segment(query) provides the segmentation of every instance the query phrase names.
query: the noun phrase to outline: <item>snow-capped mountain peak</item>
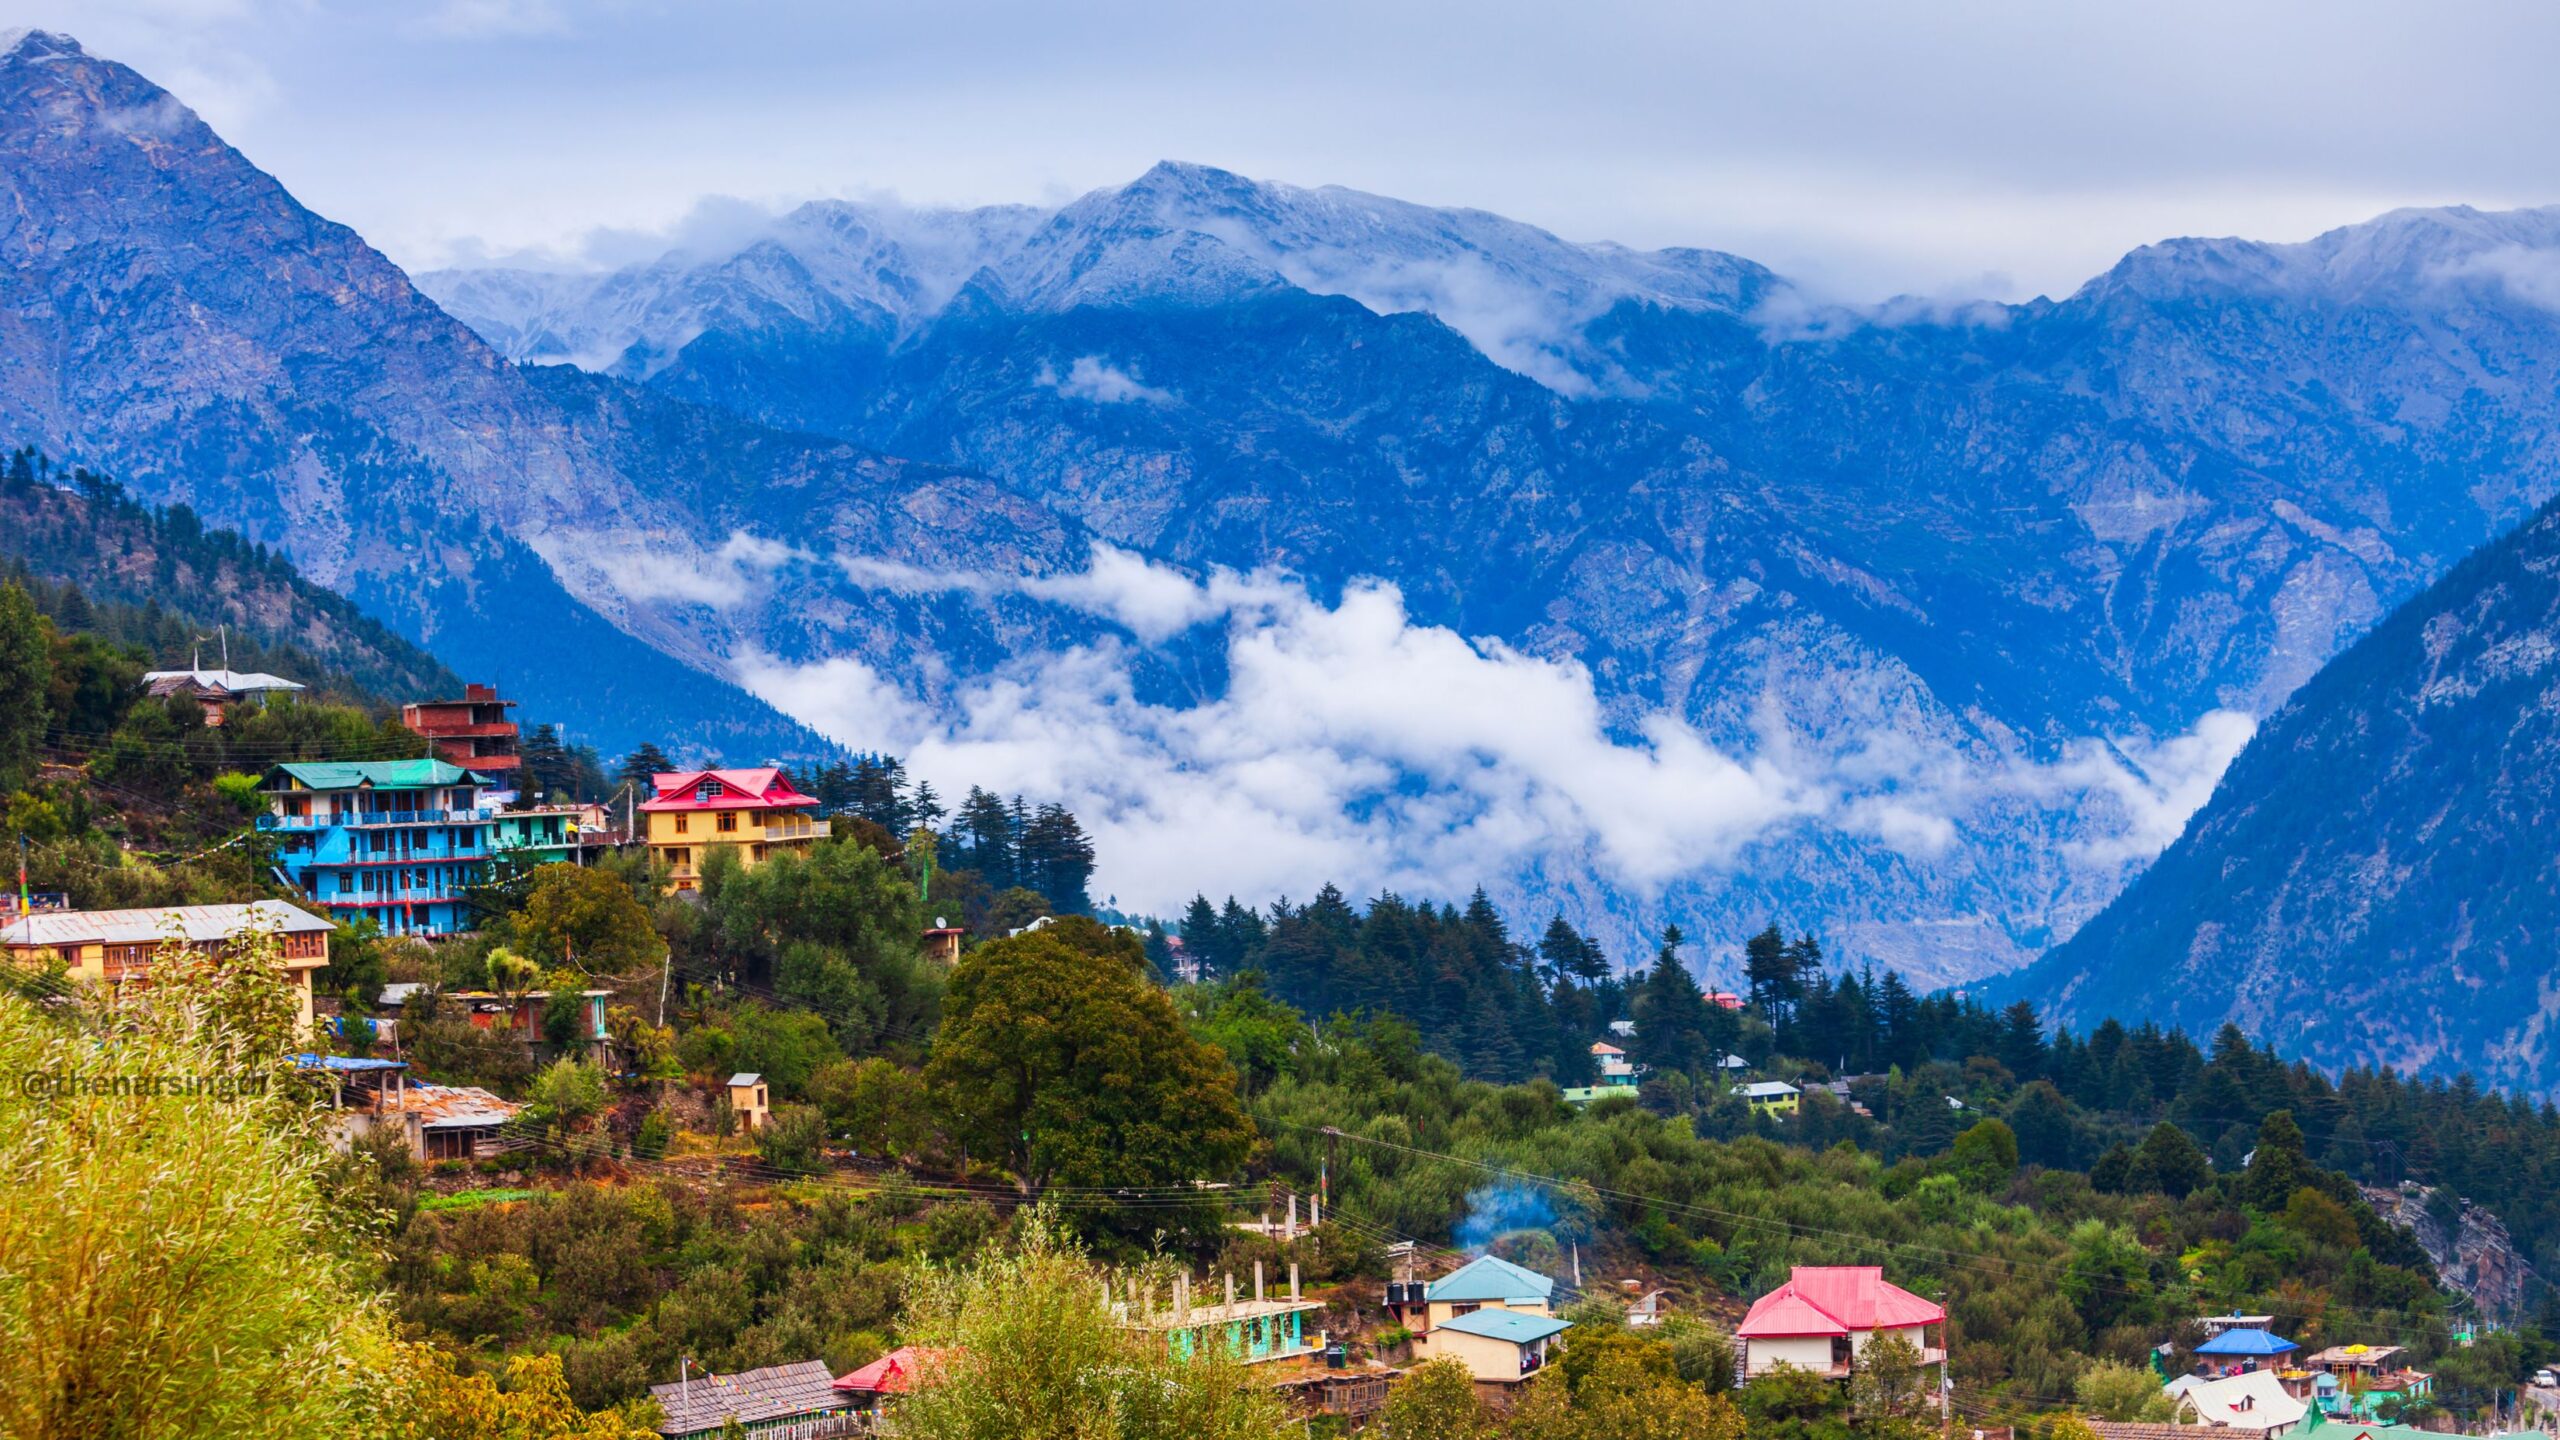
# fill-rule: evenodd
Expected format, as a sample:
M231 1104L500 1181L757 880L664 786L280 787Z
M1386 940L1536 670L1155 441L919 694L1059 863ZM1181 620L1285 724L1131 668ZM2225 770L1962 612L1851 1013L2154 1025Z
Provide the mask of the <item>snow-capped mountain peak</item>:
M586 367L648 374L709 328L753 329L765 313L817 314L802 284L827 294L865 325L875 307L896 337L929 322L976 276L1006 305L1048 314L1084 306L1225 303L1288 288L1351 299L1379 314L1431 313L1499 363L1571 394L1609 383L1609 364L1582 339L1583 327L1621 302L1745 313L1780 283L1759 265L1697 248L1643 252L1612 244L1581 244L1483 210L1434 208L1331 185L1312 189L1253 179L1208 165L1163 161L1123 186L1096 191L1054 211L1015 205L951 211L819 200L779 217L761 237L722 254L670 254L598 279L447 270L419 276L421 286L518 359L568 360ZM739 262L762 247L779 247L806 273L748 274Z

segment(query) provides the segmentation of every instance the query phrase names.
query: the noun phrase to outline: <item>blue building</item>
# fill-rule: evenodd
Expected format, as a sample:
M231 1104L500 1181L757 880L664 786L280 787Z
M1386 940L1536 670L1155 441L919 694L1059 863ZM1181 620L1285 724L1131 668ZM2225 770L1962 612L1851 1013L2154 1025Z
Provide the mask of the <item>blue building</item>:
M472 927L464 890L479 880L490 854L490 832L495 810L484 803L485 778L440 760L290 763L272 768L260 783L271 809L259 826L277 838L276 865L284 880L341 923L370 916L386 934L446 935Z

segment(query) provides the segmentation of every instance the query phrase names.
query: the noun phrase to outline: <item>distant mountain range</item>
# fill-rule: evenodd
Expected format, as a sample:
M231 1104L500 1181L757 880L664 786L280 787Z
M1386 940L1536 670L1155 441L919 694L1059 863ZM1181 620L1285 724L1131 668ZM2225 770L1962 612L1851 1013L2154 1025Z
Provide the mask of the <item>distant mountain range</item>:
M2085 929L2022 974L1996 984L2070 1020L2158 1018L2203 1033L2227 1020L2327 1069L2381 1065L2447 1076L2468 1070L2490 1081L2548 1093L2560 1088L2560 840L2560 556L2559 501L2408 602L2319 673L2252 741L2183 836Z
M608 747L649 734L731 752L817 745L768 705L849 743L1071 799L1099 834L1103 889L1145 906L1192 887L1303 894L1324 878L1445 893L1484 878L1511 908L1558 904L1630 955L1666 916L1724 948L1772 916L1935 982L2021 965L2095 913L2176 830L2257 720L2385 611L2559 488L2560 212L2403 211L2298 245L2186 240L2145 248L2063 301L1838 308L1735 256L1573 244L1515 221L1172 164L1060 208L925 212L830 202L801 207L739 246L594 276L493 269L404 278L348 231L313 217L158 89L58 37L30 36L0 61L0 142L16 220L0 220L0 422L268 539L471 674L505 665Z

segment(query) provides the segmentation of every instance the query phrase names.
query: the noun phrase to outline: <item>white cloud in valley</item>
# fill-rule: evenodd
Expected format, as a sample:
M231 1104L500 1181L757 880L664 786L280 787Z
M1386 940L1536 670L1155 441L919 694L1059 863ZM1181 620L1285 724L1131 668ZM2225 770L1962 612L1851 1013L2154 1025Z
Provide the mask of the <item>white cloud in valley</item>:
M1077 356L1063 376L1047 365L1038 372L1037 382L1066 396L1102 404L1142 403L1163 405L1173 403L1175 398L1170 391L1147 385L1131 372L1097 355Z
M1393 585L1363 581L1327 605L1282 575L1223 571L1198 579L1103 545L1079 576L1001 579L864 559L843 564L859 582L897 591L1026 594L1116 622L1133 636L1021 659L939 703L920 702L854 657L794 665L751 650L737 659L739 679L762 697L851 745L893 751L944 792L970 784L1064 800L1095 833L1103 864L1096 891L1162 910L1193 893L1304 894L1325 881L1444 894L1571 853L1611 884L1641 895L1733 864L1746 845L1795 825L1826 826L1924 856L1951 846L1971 807L1993 792L2094 807L2119 825L2082 857L2095 866L2153 853L2172 838L2249 732L2247 718L2216 711L2187 736L2074 745L2056 763L1987 772L1939 745L1883 734L1840 754L1815 754L1790 737L1776 714L1762 716L1748 754L1731 753L1669 713L1614 723L1585 668L1414 621ZM1135 694L1131 649L1213 620L1223 623L1228 683L1223 695L1186 705L1153 704Z
M591 535L579 537L574 545L554 546L553 558L610 578L611 586L627 599L637 601L673 601L732 611L762 596L774 571L796 562L814 562L816 557L789 544L740 530L708 552L640 537Z

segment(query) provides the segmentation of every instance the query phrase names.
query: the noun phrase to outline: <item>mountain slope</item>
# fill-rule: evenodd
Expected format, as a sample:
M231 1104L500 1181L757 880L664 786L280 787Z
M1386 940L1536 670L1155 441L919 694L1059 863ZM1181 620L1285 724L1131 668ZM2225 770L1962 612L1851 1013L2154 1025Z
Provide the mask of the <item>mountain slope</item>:
M622 584L626 564L663 575L719 574L731 532L665 479L718 476L724 493L818 488L849 513L885 504L905 482L902 467L838 442L785 473L755 474L756 457L784 449L757 427L724 414L652 427L642 444L605 426L590 434L541 386L430 302L352 232L310 214L161 89L61 37L32 31L0 58L1 195L0 426L283 549L303 568L475 677L498 677L609 750L651 738L733 756L824 753L832 745L725 680L739 639L720 607L667 603L663 588ZM967 514L978 491L944 493L963 533L1010 555L1019 539L998 514Z
M308 582L285 558L226 530L208 529L184 506L154 512L126 498L112 480L82 471L48 475L21 449L0 474L0 557L25 576L75 588L86 601L131 607L136 631L170 631L116 636L147 646L161 668L223 664L214 629L227 626L232 668L270 671L314 686L333 680L373 703L392 704L422 695L459 693L460 680L435 658L392 632L337 594Z
M1824 308L1750 262L1699 250L1633 254L1489 217L1170 164L1041 216L810 205L730 256L675 256L583 286L650 296L651 323L554 293L544 325L602 344L589 362L691 401L989 474L1117 544L1197 572L1281 565L1326 598L1370 575L1394 582L1414 619L1585 667L1618 736L1672 716L1737 756L1782 757L1819 816L1752 826L1740 851L1694 850L1681 880L1640 900L1617 875L1577 889L1570 845L1524 845L1509 902L1556 892L1627 945L1667 906L1722 944L1778 914L1937 980L2023 963L2093 913L2178 824L2232 743L2353 635L2560 484L2560 327L2517 266L2560 251L2560 213L2405 212L2296 245L2187 240L2144 249L2067 299L2016 306ZM446 272L421 283L497 340L516 322L475 307L524 277ZM967 235L910 263L901 235ZM812 235L865 235L850 266Z
M2183 837L2077 936L2000 989L2030 997L2064 1020L2157 1018L2200 1033L2226 1020L2324 1066L2386 1065L2447 1077L2464 1071L2529 1090L2560 1093L2560 988L2549 961L2560 924L2560 628L2560 502L2468 558L2324 667L2244 750Z

